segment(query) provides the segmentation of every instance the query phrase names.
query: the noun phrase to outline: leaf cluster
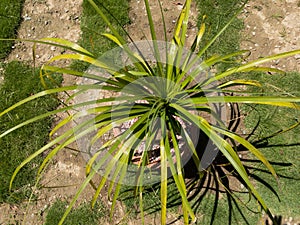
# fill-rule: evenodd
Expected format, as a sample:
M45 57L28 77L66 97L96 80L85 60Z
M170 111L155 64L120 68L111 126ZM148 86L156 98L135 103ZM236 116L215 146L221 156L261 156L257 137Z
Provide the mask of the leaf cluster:
M261 67L263 63L300 53L300 49L262 58L249 62L242 60L246 51L237 51L224 55L217 53L207 57L205 53L218 39L229 26L243 7L243 4L234 17L211 38L203 43L203 37L207 30L204 16L198 32L191 47L186 51L186 34L191 4L191 0L186 1L177 21L172 39L160 41L156 38L155 27L148 0L144 0L152 40L141 43L128 43L111 22L106 11L98 6L93 0L87 0L107 26L108 32L102 34L103 38L107 38L120 47L101 57L75 43L55 38L46 38L34 42L62 47L73 52L55 56L42 66L40 76L45 86L44 77L50 77L56 72L68 74L92 81L80 85L68 86L44 90L21 101L4 110L0 115L3 116L27 102L55 93L73 91L67 102L78 99L82 94L97 93L95 99L86 99L32 118L0 134L1 138L18 128L59 112L71 110L70 114L51 131L50 135L66 124L74 121L76 125L37 150L19 165L12 177L10 186L20 169L47 150L52 149L39 167L38 174L41 175L53 157L63 148L76 141L84 140L84 154L90 154L86 169L86 178L58 224L62 224L76 201L87 185L91 184L96 189L91 205L95 205L101 191L108 182L108 195L112 201L111 216L115 207L122 186L131 180L139 200L140 211L143 219L144 188L153 182L152 176L157 174L160 190L161 224L166 224L167 214L168 179L171 175L181 199L183 220L185 224L194 223L197 219L189 201L184 169L185 157L189 156L196 169L195 173L201 178L202 171L201 160L206 151L210 153L217 150L227 160L230 167L237 174L251 196L255 198L262 209L272 218L272 214L267 205L249 178L248 173L237 152L237 144L242 146L267 168L272 175L277 178L276 172L263 153L247 140L228 128L220 109L225 104L257 104L299 109L300 97L288 96L278 92L276 96L272 95L259 95L244 91L239 91L234 88L242 85L259 87L263 86L255 79L247 79L241 75L253 71L283 72L276 69ZM53 62L66 59L79 60L91 65L89 69L85 72L53 65ZM235 64L226 69L214 73L209 69L227 60L235 60ZM196 145L201 141L200 132L208 137L212 146L199 152ZM102 174L100 181L95 184L93 178L98 173ZM156 164L151 160L153 151L158 153L155 157ZM239 74L239 78L233 78L234 74ZM137 154L139 159L134 161ZM203 113L209 116L209 120Z

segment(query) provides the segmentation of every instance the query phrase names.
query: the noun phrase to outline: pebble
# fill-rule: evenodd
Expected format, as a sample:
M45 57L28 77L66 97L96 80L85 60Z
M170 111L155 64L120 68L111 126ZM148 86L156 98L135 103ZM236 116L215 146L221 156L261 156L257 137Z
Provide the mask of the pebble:
M54 46L52 46L50 47L51 51L55 51L56 49L56 47Z
M27 16L24 16L24 21L28 21L31 20L31 17Z

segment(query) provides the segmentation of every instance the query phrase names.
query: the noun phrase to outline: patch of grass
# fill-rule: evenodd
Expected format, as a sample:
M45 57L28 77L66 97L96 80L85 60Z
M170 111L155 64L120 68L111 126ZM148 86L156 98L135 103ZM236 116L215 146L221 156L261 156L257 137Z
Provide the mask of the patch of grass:
M245 106L243 109L245 112L249 112L245 120L246 127L250 129L256 128L252 138L259 145L262 152L274 165L277 172L280 176L278 185L274 178L269 174L259 170L264 168L262 165L254 165L258 168L254 173L262 179L270 184L279 194L280 202L271 191L262 184L258 183L258 189L275 214L290 217L299 217L300 213L299 202L300 188L299 184L300 176L300 156L299 152L300 144L299 139L300 125L294 129L279 134L273 137L267 138L271 134L286 130L290 126L300 121L300 112L296 110L287 108L281 108L259 105L254 107ZM260 81L264 84L263 93L272 93L285 92L285 95L294 95L299 96L300 88L299 73L294 72L281 75L270 75L258 73L252 74L251 77ZM253 93L258 90L253 88ZM260 143L256 141L263 139Z
M14 38L16 37L17 29L21 21L21 16L24 0L1 0L0 3L0 38ZM10 53L13 42L11 41L0 41L0 59L3 59Z
M217 206L214 204L216 203L215 198L215 194L209 193L204 196L203 201L199 205L197 209L198 215L198 220L196 224L200 225L205 224L212 224L216 225L220 224L249 225L256 224L260 217L260 214L257 209L250 213L249 214L249 209L245 208L252 204L252 205L256 204L254 199L253 199L245 205L239 204L241 203L236 204L231 200L229 205L228 199L225 194L220 196L217 202Z
M30 191L29 185L34 184L36 167L37 163L41 162L41 157L36 158L33 163L29 163L21 172L17 177L13 185L13 193L8 193L10 179L14 170L21 162L38 149L43 146L48 139L48 134L52 124L52 118L47 118L34 123L19 129L0 139L0 179L1 183L0 190L0 202L20 202ZM17 102L31 95L43 90L38 73L38 69L36 72L30 67L20 62L14 61L4 66L4 81L0 88L0 112ZM10 113L0 118L0 134L12 127L28 119L54 109L58 106L59 101L55 98L50 96L45 97L32 101L26 104L21 108L17 108ZM61 82L61 76L56 76L57 82ZM50 88L52 86L49 81Z
M143 197L143 209L146 214L151 214L159 212L161 208L160 197L161 192L160 191L160 184L158 183L144 188ZM130 211L131 215L132 215L140 211L139 204L139 196L134 196L135 187L130 186L122 188L120 198L122 201ZM174 214L178 212L178 206L181 205L181 201L180 194L177 188L173 179L169 178L168 182L168 186L167 201L168 209L167 207L168 212Z
M105 52L117 46L101 34L109 32L109 31L105 23L99 16L92 6L91 6L87 0L83 0L83 10L81 18L81 28L82 34L80 39L79 44L89 51L93 53L97 57L101 57ZM99 0L94 2L101 8L105 7L107 10L107 15L109 19L115 27L118 27L118 29L125 37L125 33L121 30L130 22L128 14L129 6L128 1L116 0ZM87 64L79 61L71 66L75 69L83 71L87 68Z
M198 11L199 12L198 19L198 26L200 26L203 16L205 15L207 16L205 22L207 26L207 31L204 37L203 46L207 43L221 30L237 11L244 1L236 0L196 0ZM233 22L228 28L215 42L212 46L208 49L207 54L208 57L214 54L220 54L224 55L239 50L240 31L243 27L243 21L237 18Z
M94 208L92 209L90 205L90 204L85 203L81 204L78 208L72 210L63 224L66 225L90 225L101 224L100 219L104 217L107 213L107 211L101 202L97 202ZM59 200L55 202L49 210L47 215L46 217L46 221L44 225L51 225L58 224L65 211L67 206L68 206L67 202L64 202Z

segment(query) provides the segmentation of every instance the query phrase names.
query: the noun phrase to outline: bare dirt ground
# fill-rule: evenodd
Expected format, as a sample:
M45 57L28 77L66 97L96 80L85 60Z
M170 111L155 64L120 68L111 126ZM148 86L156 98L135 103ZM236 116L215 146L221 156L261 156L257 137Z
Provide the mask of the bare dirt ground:
M251 50L251 58L255 58L298 48L300 47L300 4L298 0L283 0L279 1L269 0L254 0L249 2L242 15L245 22L245 27L241 44L242 48ZM59 154L47 170L41 183L46 187L35 191L39 200L32 202L26 212L26 204L18 206L4 204L0 206L0 224L16 224L23 220L24 213L28 212L25 224L43 224L45 220L45 211L58 199L70 200L83 180L85 168L85 163L80 154L66 150ZM23 13L23 21L19 30L19 38L34 39L45 37L59 37L74 41L80 39L80 17L82 0L26 0ZM150 40L149 26L146 20L146 11L142 0L131 0L130 14L132 22L128 29L134 40ZM167 26L168 38L172 33L172 29L183 5L184 0L161 0ZM13 51L7 60L19 60L32 62L32 43L20 42L15 45ZM41 65L55 54L60 53L60 49L38 45L36 52L36 64ZM272 66L291 71L300 71L300 55L288 59L273 62ZM159 39L163 39L162 26L159 6L155 0L150 2ZM192 19L189 25L188 42L190 46L193 36L197 33L196 20L197 14L196 7L193 5L191 15ZM123 208L119 204L115 218L115 222L120 220L125 214ZM159 224L159 218L148 217L145 224ZM88 192L91 188L83 194L80 201L88 201L92 198ZM126 224L140 224L139 218L131 221L127 221ZM75 81L66 77L64 83L74 83ZM287 219L287 224L295 223L293 219ZM65 115L58 115L57 120L61 119ZM169 221L173 221L174 217L170 215ZM178 220L175 224L181 224ZM109 224L107 221L101 224Z
M80 37L81 32L80 29L81 4L83 0L73 0L75 1L64 0L60 1L56 0L26 0L24 6L22 16L23 20L18 32L18 38L23 39L39 39L47 37L56 38L63 38L72 41L77 41ZM33 58L32 53L32 48L33 44L29 42L19 42L15 44L14 49L7 59L9 61L16 60L32 62ZM38 45L36 49L36 65L39 66L44 63L60 51L60 49L43 45Z
M260 57L279 53L299 49L300 45L300 0L294 0L274 1L268 0L255 0L249 2L245 8L242 17L245 24L245 28L241 42L241 49L248 49L251 51L251 55L249 59L256 59ZM287 71L300 71L300 55L294 55L296 56L274 61L268 65Z
M131 9L129 13L132 23L128 28L129 33L134 41L147 40L151 40L151 36L147 19L146 9L142 0L131 0L130 3ZM173 34L174 28L178 17L183 7L184 1L182 0L160 0L161 4L164 15L164 19L166 24L167 37L169 41ZM157 1L150 1L150 5L152 12L158 40L164 40L164 27L162 22L161 11L160 7ZM191 7L190 20L188 23L187 41L186 46L191 46L195 36L198 32L197 25L197 14L196 5L193 3Z

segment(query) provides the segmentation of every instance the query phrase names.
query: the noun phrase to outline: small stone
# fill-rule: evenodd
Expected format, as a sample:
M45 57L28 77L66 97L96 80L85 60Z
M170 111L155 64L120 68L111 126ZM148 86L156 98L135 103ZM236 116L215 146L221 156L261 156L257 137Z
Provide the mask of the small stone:
M256 32L253 31L252 34L254 37L256 34Z
M24 21L28 21L31 20L31 17L27 16L24 16Z
M300 58L300 54L298 54L293 57L297 60L299 60Z
M52 46L50 47L51 51L55 51L56 49L56 47L54 46Z

